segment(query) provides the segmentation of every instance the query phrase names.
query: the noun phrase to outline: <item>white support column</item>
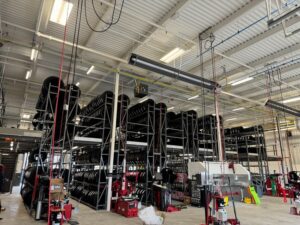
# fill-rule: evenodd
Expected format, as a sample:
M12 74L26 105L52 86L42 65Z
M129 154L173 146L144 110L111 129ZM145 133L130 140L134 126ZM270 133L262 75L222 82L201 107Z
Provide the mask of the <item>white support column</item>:
M112 123L111 142L109 156L109 173L108 182L107 199L106 210L109 211L111 210L111 206L112 190L112 181L113 165L114 161L115 141L116 132L117 112L118 102L119 82L119 72L117 72L115 76L115 80L114 99L113 114Z

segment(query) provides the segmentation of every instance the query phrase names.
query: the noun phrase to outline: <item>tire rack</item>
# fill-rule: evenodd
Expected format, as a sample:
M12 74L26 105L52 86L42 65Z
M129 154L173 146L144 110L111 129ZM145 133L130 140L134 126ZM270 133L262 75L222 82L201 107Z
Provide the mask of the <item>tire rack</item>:
M40 183L40 178L49 179L50 163L51 152L52 144L52 135L54 131L54 122L49 118L49 114L53 116L54 119L55 109L53 106L53 96L57 96L57 92L53 91L58 89L58 87L53 85L52 86L50 82L47 92L45 101L45 105L44 109L37 109L39 113L43 116L37 120L38 125L43 132L43 134L40 141L38 155L38 161L33 163L28 163L28 166L37 167L37 168L41 167L44 174L42 178L39 174L39 169L36 169L35 179L33 185L28 182L24 179L22 179L22 189L25 185L29 185L33 190L30 206L25 205L25 207L31 216L35 216L36 219L40 219L37 216L32 214L37 211L37 202L40 201L42 205L48 205L48 191L46 191L49 187L41 182ZM66 164L63 160L68 153L66 151L62 151L66 148L64 146L66 135L60 133L58 140L55 140L54 147L54 154L53 158L59 158L58 162L52 162L53 168L58 169L58 173L57 176L60 176ZM72 99L74 102L73 107L69 109L72 113L74 111L76 116L78 107L77 107L79 95L80 95L77 90L75 96L71 96L69 91L65 89L61 88L60 90L60 94L63 94L62 98L66 96L68 92L67 99L68 104ZM60 129L64 129L64 132L69 130L64 128L71 124L74 126L74 123L70 122L69 124L69 111L63 110L61 111L66 113L62 113L62 117L58 116L58 118L63 125L61 125ZM47 156L45 160L42 160L42 155L46 154Z
M152 204L153 200L152 184L153 180L157 167L155 163L159 157L159 161L163 161L160 159L161 155L159 152L155 152L155 104L147 104L146 110L143 114L144 119L142 123L130 121L128 114L127 133L127 156L131 158L132 156L134 157L137 155L144 155L144 159L140 163L144 164L144 168L145 180L141 181L137 178L136 190L143 190L144 192L140 199L145 205ZM130 173L134 172L140 176L140 171L126 170ZM135 158L135 160L139 161L139 158ZM130 162L127 162L127 167L128 167Z
M191 137L188 132L190 130L187 128L194 128L194 126L188 126L189 120L193 119L191 115L187 112L179 112L179 126L174 126L170 121L170 119L167 119L166 133L167 135L167 167L171 168L175 174L176 173L187 174L187 164L190 159L195 156L195 153L189 148L194 146L189 144L189 140L193 135L193 131ZM186 182L180 182L182 181L177 179L171 187L172 191L172 198L175 200L183 200L183 196L186 194L187 190Z
M83 196L79 198L72 196L72 190L71 193L71 197L76 200L92 208L97 210L106 208L106 198L108 182L106 178L108 174L107 170L108 164L109 151L111 134L111 130L112 122L111 120L113 104L113 97L106 96L104 100L104 112L100 118L98 117L96 118L88 116L81 116L83 120L83 118L96 120L102 126L94 126L76 125L81 129L86 130L90 130L90 132L99 131L101 137L89 137L85 135L81 137L76 135L71 143L71 154L72 156L70 164L73 178L75 173L83 171L97 171L98 175L97 184L87 182L85 181L83 182L73 179L71 186L75 187L82 186L84 190L91 191L96 191L97 195L97 199L95 205L89 203L82 198ZM92 157L98 158L97 162L93 163L87 162L81 162L77 160L77 157L84 154L90 154L94 149L97 154Z
M255 127L251 127L245 129L241 127L236 128L226 129L225 134L226 132L226 146L230 146L233 149L238 153L236 158L231 158L232 160L242 164L244 166L251 172L257 173L254 178L261 184L264 184L265 179L269 172L268 161L265 144L264 132L262 126L256 126ZM253 168L257 168L254 172Z
M198 160L203 161L214 161L218 160L218 151L217 134L216 117L212 115L206 115L206 116L198 118L198 131L199 151L199 156ZM222 119L220 120L221 124L221 133L223 133L223 126Z

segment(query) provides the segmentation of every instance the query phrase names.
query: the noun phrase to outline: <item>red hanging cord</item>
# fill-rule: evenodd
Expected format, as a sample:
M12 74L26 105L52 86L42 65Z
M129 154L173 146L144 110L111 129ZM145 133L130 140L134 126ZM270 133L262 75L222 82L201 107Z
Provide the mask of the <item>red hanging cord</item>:
M67 30L67 23L64 27L64 36L62 45L61 50L60 62L59 69L59 79L58 88L57 92L55 109L54 120L52 135L52 140L51 151L49 167L50 171L49 178L49 187L48 206L48 225L51 225L50 216L50 210L51 200L50 196L51 190L51 180L53 176L53 166L54 154L54 150L55 144L54 146L55 141L56 125L57 117L58 105L60 93L62 73L64 61L64 57L65 45Z

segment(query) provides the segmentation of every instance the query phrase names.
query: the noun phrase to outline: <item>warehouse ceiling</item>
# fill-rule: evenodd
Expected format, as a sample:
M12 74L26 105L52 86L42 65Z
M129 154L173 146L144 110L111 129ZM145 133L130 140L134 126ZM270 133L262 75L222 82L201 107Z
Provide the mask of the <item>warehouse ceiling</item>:
M76 71L73 82L79 82L83 94L80 101L83 106L92 98L106 90L113 90L115 73L118 69L121 75L120 82L120 92L128 94L131 98L131 105L141 100L133 97L133 89L137 81L149 84L150 98L164 102L175 111L195 109L199 115L215 113L214 93L205 93L205 99L199 87L159 75L127 64L130 54L135 53L159 62L164 55L177 47L185 51L183 55L170 62L169 65L208 79L213 79L213 67L216 79L222 86L223 92L219 94L220 112L224 117L226 126L262 124L272 122L273 113L261 105L268 97L279 101L299 96L300 84L299 74L300 70L300 32L286 38L282 23L269 27L265 0L170 0L166 1L154 0L143 1L125 0L119 22L104 32L94 32L88 26L83 13L79 33ZM64 36L66 40L63 65L63 77L65 84L69 65L76 21L77 0L70 0L73 6L64 35L64 26L49 20L54 0L0 0L0 39L0 69L4 95L5 110L1 118L4 125L10 127L30 128L30 122L35 112L35 106L43 80L49 76L58 76ZM94 0L96 10L103 20L109 21L113 11L115 0ZM94 30L103 30L108 27L96 16L91 1L85 1L87 19ZM205 40L200 58L199 35L209 28L215 38L212 44L214 51L213 58L209 47L210 43ZM287 18L286 26L294 29L300 24L299 13ZM284 1L283 9L288 9L300 3L299 0ZM115 17L121 12L122 0L116 0ZM36 60L30 60L32 48L38 49ZM249 81L234 85L229 83L251 77ZM292 107L299 108L300 100L287 104ZM25 79L27 70L33 70L30 79ZM95 69L89 74L86 73L93 64ZM199 94L201 96L191 100L187 99ZM275 4L271 11L276 13ZM203 74L201 74L201 65L203 65ZM205 100L205 110L202 108ZM23 117L29 114L29 119Z

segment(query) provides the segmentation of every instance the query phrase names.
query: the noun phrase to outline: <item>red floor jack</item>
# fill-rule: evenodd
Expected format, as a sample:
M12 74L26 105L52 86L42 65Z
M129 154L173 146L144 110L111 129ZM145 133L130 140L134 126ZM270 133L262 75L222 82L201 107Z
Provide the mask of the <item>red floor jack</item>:
M117 200L115 204L115 212L122 215L126 217L137 217L138 213L138 202L135 198L131 197L131 193L133 192L133 188L130 182L128 182L125 175L124 175L122 179L122 182L118 181L114 182L113 187L113 191L117 196Z

